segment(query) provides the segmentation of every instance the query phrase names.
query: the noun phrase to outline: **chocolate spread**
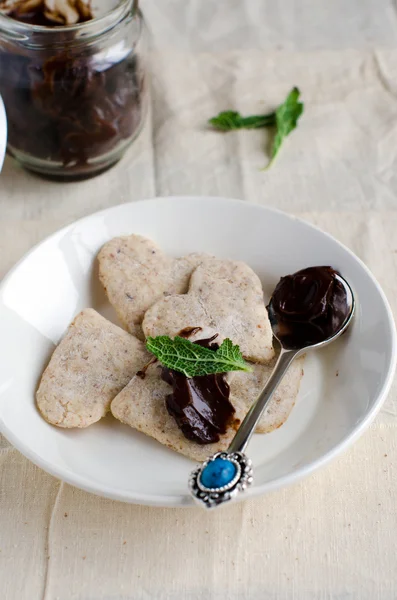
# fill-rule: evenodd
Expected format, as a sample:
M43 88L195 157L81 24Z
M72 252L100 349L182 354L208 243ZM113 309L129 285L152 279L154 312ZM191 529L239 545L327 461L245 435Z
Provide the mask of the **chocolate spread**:
M49 47L15 52L12 46L0 47L0 90L7 110L8 126L8 139L10 151L26 153L34 158L61 164L72 174L88 174L99 168L88 164L95 158L100 166L100 158L125 145L139 128L143 116L142 95L144 83L136 54L133 50L120 59L109 58L111 52L99 59L93 46L84 48L74 45L69 33L59 33L59 43L63 46L59 50ZM23 23L51 27L70 24L66 16L62 24L62 17L45 9L44 3L36 4L31 10L23 12L18 7L8 12L8 16ZM90 20L92 16L81 2L75 2L73 10L78 10L77 20L72 14L73 24Z
M202 328L200 327L186 327L179 332L179 337L188 338L192 336L202 330ZM216 336L217 337L216 335L214 338L214 340ZM205 344L200 344L203 345Z
M271 322L277 325L277 337L286 348L299 348L321 342L335 334L341 327L345 321L349 311L346 292L344 286L336 277L339 273L329 266L320 266L307 268L285 277L281 278L273 293L268 309Z
M162 367L162 379L173 387L173 392L166 397L166 406L169 413L174 418L185 437L194 442L201 444L207 444L219 441L219 436L225 433L235 411L233 405L229 402L230 389L224 374L213 374L189 378L181 373ZM199 340L194 343L216 350L219 346L213 342L217 335L204 340Z

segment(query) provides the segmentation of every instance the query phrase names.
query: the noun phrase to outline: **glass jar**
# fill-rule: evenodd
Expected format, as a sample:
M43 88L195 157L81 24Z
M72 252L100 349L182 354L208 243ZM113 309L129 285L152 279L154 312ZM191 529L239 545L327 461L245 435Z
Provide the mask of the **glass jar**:
M133 0L119 0L118 4L102 16L76 25L49 27L22 23L0 13L0 90L6 109L8 124L8 150L23 166L40 174L57 178L85 178L103 171L119 160L126 149L137 136L143 125L148 101L148 91L146 77L146 34L142 16Z

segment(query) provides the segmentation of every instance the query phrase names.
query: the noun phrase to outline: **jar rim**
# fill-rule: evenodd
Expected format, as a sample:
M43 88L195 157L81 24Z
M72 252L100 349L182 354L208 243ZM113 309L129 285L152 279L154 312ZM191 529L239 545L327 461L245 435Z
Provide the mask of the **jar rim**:
M0 12L0 32L4 32L9 34L23 37L35 33L42 35L56 35L61 32L66 33L76 34L80 37L89 38L105 32L121 21L130 11L132 15L142 17L142 13L138 7L138 3L133 0L119 0L116 6L103 15L84 22L71 25L47 26L24 23L10 17L5 13Z

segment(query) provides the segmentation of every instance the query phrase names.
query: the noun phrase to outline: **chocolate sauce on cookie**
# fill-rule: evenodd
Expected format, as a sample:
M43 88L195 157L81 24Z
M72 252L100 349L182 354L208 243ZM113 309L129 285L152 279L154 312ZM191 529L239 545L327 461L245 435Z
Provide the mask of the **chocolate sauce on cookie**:
M235 410L229 399L230 389L223 373L213 374L188 378L184 374L162 367L162 379L173 387L172 392L166 398L166 406L169 413L176 421L184 436L191 441L201 444L207 444L219 441L219 436L225 433L233 417ZM214 341L218 335L214 335L210 338L193 342L199 345L215 350L219 347ZM190 334L198 328L192 328Z

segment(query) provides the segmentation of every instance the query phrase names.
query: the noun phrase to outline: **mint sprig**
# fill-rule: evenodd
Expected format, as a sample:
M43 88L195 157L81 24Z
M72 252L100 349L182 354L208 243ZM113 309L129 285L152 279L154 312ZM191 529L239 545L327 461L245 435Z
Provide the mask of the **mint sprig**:
M249 372L253 369L245 362L238 345L234 345L230 339L225 339L217 350L210 349L191 342L185 338L177 336L173 339L167 336L148 337L146 344L147 349L166 367L179 372L190 378L192 377L218 373L224 373L230 371L243 371Z
M276 111L276 124L277 132L273 143L270 162L268 164L265 168L266 170L270 167L279 151L283 141L297 126L299 118L303 112L304 106L302 102L299 102L300 92L296 87L291 90L284 103L279 106Z
M269 169L277 155L284 140L297 126L298 121L304 109L303 103L299 101L300 95L300 90L295 86L289 93L284 102L273 112L262 115L255 115L244 117L239 113L234 111L224 111L209 120L210 125L217 130L225 132L243 128L249 129L253 129L265 127L275 127L276 131L271 150L271 157L269 162L265 169Z
M232 111L225 111L220 113L215 117L209 119L209 123L216 129L220 131L227 131L244 128L249 129L253 129L271 126L275 125L276 121L276 116L275 112L264 115L254 115L246 117L242 117L240 113Z

